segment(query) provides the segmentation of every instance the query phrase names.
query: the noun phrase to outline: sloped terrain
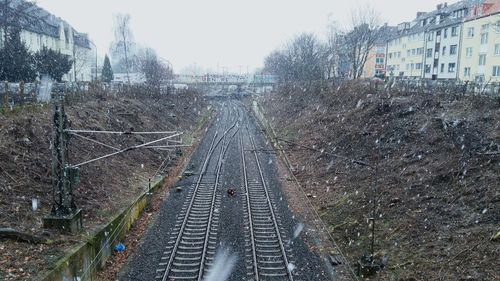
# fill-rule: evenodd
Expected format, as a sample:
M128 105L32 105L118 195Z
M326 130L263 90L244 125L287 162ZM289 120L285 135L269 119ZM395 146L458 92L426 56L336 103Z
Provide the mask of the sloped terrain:
M376 90L355 82L347 82L340 86L300 85L283 86L259 99L289 156L296 175L320 213L329 226L329 230L353 265L366 252L370 251L370 228L375 204L375 256L386 264L379 276L380 280L499 280L497 269L499 242L493 236L498 235L500 214L500 98L420 95L410 95L390 90Z
M0 241L0 280L29 280L35 276L40 269L48 269L70 247L81 238L59 235L43 230L41 218L49 213L52 203L50 146L52 113L49 105L33 105L0 115L0 227L7 227L32 234L48 237L52 242L48 244L32 244L9 241ZM128 96L116 97L99 95L82 102L71 102L66 108L71 128L78 129L127 131L169 131L176 130L185 132L184 141L191 143L191 132L197 129L203 116L207 109L204 99L196 93L188 92L158 97L148 96ZM124 154L82 166L80 177L81 181L75 191L75 204L84 211L84 227L88 231L105 222L118 210L129 204L143 189L151 177L157 172L161 174L167 173L169 165L158 171L159 166L166 160L173 166L181 150L171 152L148 149L130 151ZM113 152L110 148L104 147L77 137L72 137L70 145L70 163L74 164ZM118 148L125 148L158 138L157 136L117 135L92 136L100 141ZM39 200L37 211L32 211L32 201L33 197Z

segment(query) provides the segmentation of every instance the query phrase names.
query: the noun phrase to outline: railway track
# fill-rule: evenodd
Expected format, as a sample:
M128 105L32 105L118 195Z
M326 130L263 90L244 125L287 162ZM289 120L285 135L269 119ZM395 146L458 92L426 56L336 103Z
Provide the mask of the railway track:
M241 251L246 257L239 259L244 265L246 275L245 280L261 281L266 280L285 280L294 281L289 259L291 257L290 246L283 241L288 241L279 216L277 207L265 177L258 154L257 144L248 126L249 121L241 105L229 102L217 119L219 125L214 134L196 182L188 191L173 228L169 233L169 237L156 272L156 280L194 280L201 281L208 272L213 264L217 248L220 228L220 212L222 196L221 188L221 174L225 161L225 156L233 140L237 137L238 143L232 148L241 162L239 174L230 175L241 179L242 187L241 213L243 214L241 232L244 236L244 244Z
M243 140L242 133L240 133L240 144L242 163L243 185L245 197L244 203L245 215L245 224L246 260L247 276L253 280L257 281L262 280L288 280L293 281L292 269L288 260L289 254L284 242L286 239L275 204L268 189L258 154L255 142L247 127L248 136L246 144ZM245 153L252 153L251 157L246 157ZM245 145L250 148L245 150Z
M213 262L216 248L220 212L217 211L220 206L221 196L218 192L220 177L223 164L223 159L231 142L240 128L236 127L238 118L234 118L230 108L224 112L218 121L229 125L229 118L236 119L232 126L225 128L219 137L220 127L215 133L206 156L195 186L189 192L179 214L164 251L156 273L156 280L201 280Z

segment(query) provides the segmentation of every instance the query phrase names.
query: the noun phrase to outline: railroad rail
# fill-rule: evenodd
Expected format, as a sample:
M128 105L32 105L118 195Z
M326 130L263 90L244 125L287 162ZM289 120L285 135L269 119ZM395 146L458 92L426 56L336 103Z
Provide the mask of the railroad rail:
M182 207L164 251L156 273L156 279L164 281L169 280L196 280L201 281L204 275L209 269L215 255L220 213L215 210L220 207L221 197L217 191L220 184L219 181L225 154L231 142L239 129L236 119L231 127L225 129L217 141L219 128L215 133L196 183L189 193ZM222 112L221 119L231 118L231 109ZM207 173L208 169L214 167L214 174Z
M250 133L248 133L248 138L250 150L245 151L245 144L240 132L240 144L242 163L243 182L245 198L244 202L246 231L245 236L247 257L246 261L247 267L247 275L255 281L264 280L286 280L293 281L293 276L288 257L287 250L285 246L283 231L280 225L280 220L276 211L276 207L270 195L257 152L257 148L254 140ZM251 152L254 157L246 157L244 152Z

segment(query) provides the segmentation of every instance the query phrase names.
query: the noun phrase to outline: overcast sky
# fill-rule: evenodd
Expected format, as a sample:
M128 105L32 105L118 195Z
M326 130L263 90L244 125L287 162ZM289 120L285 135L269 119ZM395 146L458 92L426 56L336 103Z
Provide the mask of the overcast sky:
M369 4L379 12L383 21L393 25L413 19L418 11L429 11L435 9L436 5L444 1L436 0L196 0L37 0L38 5L69 22L77 30L88 34L98 47L99 56L108 51L110 43L113 38L113 15L117 13L129 13L132 18L131 27L137 42L155 49L159 55L171 61L176 71L195 64L216 71L219 64L219 72L224 67L230 71L237 72L262 66L265 56L301 32L314 32L320 36L324 35L329 18L334 19L344 26L348 25L351 10Z

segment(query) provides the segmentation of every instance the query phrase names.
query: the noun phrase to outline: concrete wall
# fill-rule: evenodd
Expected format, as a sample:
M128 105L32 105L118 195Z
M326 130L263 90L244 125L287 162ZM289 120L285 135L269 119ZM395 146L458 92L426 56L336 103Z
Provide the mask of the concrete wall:
M116 244L124 239L125 235L150 201L150 194L157 190L161 185L164 179L160 179L149 189L136 198L129 207L118 214L106 225L88 237L87 241L76 246L65 257L60 260L52 271L39 276L36 280L47 281L62 281L77 280L81 281L90 280L94 280L95 273L100 269L104 267L106 261L111 255L113 248Z

